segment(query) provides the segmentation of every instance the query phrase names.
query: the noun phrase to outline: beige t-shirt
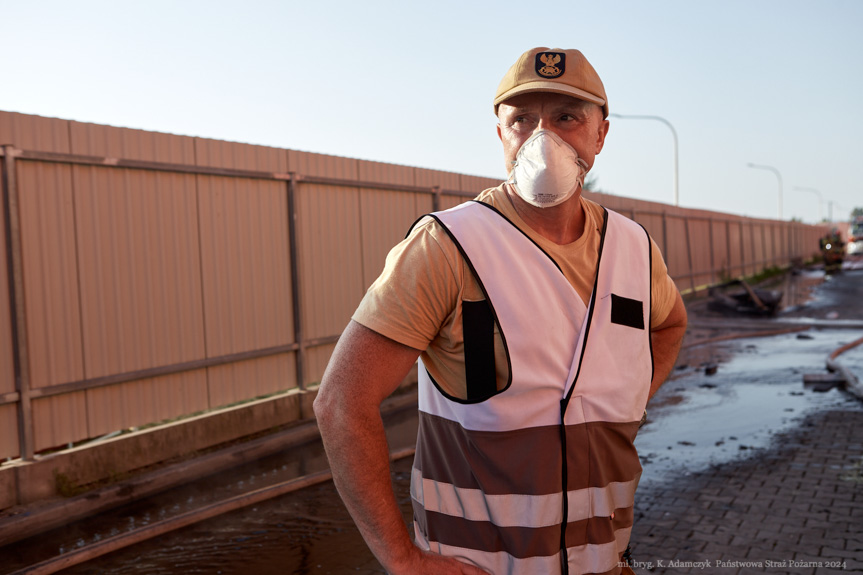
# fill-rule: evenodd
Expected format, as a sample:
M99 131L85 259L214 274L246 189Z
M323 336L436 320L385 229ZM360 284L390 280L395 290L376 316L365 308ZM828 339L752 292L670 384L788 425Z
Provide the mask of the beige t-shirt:
M485 296L457 247L439 224L431 218L425 218L388 254L383 272L371 286L353 316L354 320L380 334L422 352L423 362L431 375L447 394L460 399L466 398L461 301L484 301ZM555 244L534 231L517 214L502 185L481 193L476 199L496 208L554 259L587 306L593 289L603 220L603 207L582 197L586 220L584 233L574 242L564 245ZM677 291L658 248L651 238L652 262L652 290L651 327L656 327L666 319L674 304ZM508 368L504 348L495 325L495 361L498 389L502 389L508 381Z

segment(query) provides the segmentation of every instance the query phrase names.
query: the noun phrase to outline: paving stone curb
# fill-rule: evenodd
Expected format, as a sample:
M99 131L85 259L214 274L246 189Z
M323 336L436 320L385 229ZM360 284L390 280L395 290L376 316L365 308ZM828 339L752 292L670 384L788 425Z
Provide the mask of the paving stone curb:
M798 428L775 436L770 447L746 459L715 466L672 481L663 485L651 484L636 494L636 516L631 541L638 573L717 573L725 575L756 573L796 574L863 573L863 408L814 413L806 417Z

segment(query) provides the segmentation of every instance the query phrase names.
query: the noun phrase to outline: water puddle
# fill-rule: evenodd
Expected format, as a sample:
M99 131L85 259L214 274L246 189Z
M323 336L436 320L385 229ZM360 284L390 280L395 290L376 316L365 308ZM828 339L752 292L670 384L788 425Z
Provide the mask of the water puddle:
M774 434L792 428L809 411L840 407L844 409L862 408L861 403L838 389L820 393L803 387L803 375L807 373L826 373L825 362L827 355L838 347L859 337L859 332L847 330L811 330L801 334L737 340L722 345L730 359L717 365L716 374L708 376L704 370L692 371L665 384L648 405L648 422L640 431L636 441L644 468L642 485L691 473L713 465L752 455L769 445ZM846 352L839 360L853 371L863 367L863 346Z
M267 501L261 504L206 521L63 571L64 574L128 573L145 574L206 573L312 573L303 566L308 557L328 553L321 543L347 530L355 530L331 482ZM327 469L328 465L322 444L319 440L177 488L0 549L0 574L7 574L52 557L66 553L123 533L247 492ZM393 450L414 446L417 424L414 410L406 409L390 414L386 419L388 440ZM283 567L286 554L299 563L290 569ZM261 555L254 550L263 545L271 546L271 550ZM409 457L405 480L406 489L409 482Z

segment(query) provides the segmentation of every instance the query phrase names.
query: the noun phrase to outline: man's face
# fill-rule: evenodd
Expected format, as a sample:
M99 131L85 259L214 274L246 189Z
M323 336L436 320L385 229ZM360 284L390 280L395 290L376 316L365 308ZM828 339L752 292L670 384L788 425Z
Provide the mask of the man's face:
M602 112L599 106L562 94L539 92L519 95L509 99L500 104L498 110L498 134L503 144L507 173L511 170L512 164L522 144L537 131L545 129L553 132L575 149L578 154L587 164L589 169L593 165L595 156L601 151L610 123L602 118Z

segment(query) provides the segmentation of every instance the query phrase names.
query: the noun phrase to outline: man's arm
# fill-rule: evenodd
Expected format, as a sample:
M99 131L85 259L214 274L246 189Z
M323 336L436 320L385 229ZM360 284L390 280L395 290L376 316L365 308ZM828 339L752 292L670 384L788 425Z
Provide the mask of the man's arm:
M676 299L673 307L666 319L658 326L651 331L651 337L654 360L654 374L649 395L653 396L671 372L678 356L687 325L687 315L685 307L679 292L675 292Z
M478 575L484 571L453 559L422 551L414 545L404 524L391 484L388 447L380 414L380 403L395 390L414 364L420 352L383 336L351 320L340 338L323 377L314 408L337 489L367 544L389 574L454 573Z

